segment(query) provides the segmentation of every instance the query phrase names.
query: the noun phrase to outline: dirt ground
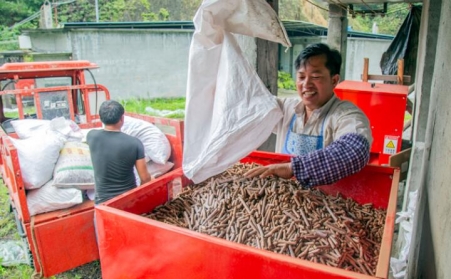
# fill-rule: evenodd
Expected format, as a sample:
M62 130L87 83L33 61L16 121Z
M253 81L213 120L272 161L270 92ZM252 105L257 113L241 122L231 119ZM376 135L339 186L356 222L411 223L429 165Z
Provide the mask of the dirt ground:
M56 279L100 279L102 278L101 271L100 263L99 261L95 261L78 267L68 271L55 276Z

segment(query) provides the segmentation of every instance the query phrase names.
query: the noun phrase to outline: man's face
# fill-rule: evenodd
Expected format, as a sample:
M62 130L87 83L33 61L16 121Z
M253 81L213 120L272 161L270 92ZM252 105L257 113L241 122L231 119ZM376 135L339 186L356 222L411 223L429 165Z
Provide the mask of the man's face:
M303 104L310 110L318 109L330 100L333 95L333 90L339 80L339 75L337 74L331 77L330 72L325 66L326 60L326 55L319 55L308 58L300 67L297 72L296 83L297 90L299 95L303 101Z

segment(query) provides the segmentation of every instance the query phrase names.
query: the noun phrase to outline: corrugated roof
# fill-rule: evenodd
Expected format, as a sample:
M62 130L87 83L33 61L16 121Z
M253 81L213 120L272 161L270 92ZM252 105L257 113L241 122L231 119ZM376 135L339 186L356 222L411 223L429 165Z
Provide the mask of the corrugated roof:
M64 29L138 29L149 29L172 30L194 30L194 25L192 21L165 21L161 22L157 21L155 22L98 22L100 23L92 22L76 22L64 23ZM323 36L327 36L327 27L301 21L282 21L289 37ZM395 36L390 35L366 33L364 32L359 32L348 30L348 37L383 39L391 40Z

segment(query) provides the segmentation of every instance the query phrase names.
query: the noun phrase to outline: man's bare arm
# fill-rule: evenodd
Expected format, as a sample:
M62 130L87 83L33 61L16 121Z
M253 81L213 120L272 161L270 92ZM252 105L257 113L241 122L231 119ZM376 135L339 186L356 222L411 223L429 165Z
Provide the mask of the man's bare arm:
M144 158L137 160L135 164L136 169L140 178L141 184L142 185L150 181L151 181L151 177L147 169L145 158Z

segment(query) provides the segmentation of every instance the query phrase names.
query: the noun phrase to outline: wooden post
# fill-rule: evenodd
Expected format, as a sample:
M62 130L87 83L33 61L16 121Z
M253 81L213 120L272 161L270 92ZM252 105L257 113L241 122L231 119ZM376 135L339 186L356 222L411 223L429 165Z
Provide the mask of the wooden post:
M341 4L329 4L329 15L327 37L327 44L332 48L337 50L341 53L342 59L342 63L340 71L340 81L345 80L346 78L346 70L347 36L347 29L348 25L347 12L347 8ZM328 1L330 3L339 2L341 1Z
M266 86L266 87L272 94L277 96L277 85L278 73L279 51L278 43L272 42L265 40L257 38L256 40L257 50L257 56L256 71L260 78ZM267 0L268 4L278 13L278 0Z
M404 81L404 61L403 59L399 59L398 61L398 65L397 80L397 84L403 85Z
M369 58L364 58L364 63L363 70L362 81L364 82L368 82L369 63Z
M278 74L279 52L279 48L278 43L272 42L265 40L257 38L256 40L257 52L256 70L258 75L272 95L277 96L278 85L277 84ZM257 149L261 150L273 152L275 151L275 146L276 138L274 134L273 134ZM279 0L267 0L268 4L278 13Z

